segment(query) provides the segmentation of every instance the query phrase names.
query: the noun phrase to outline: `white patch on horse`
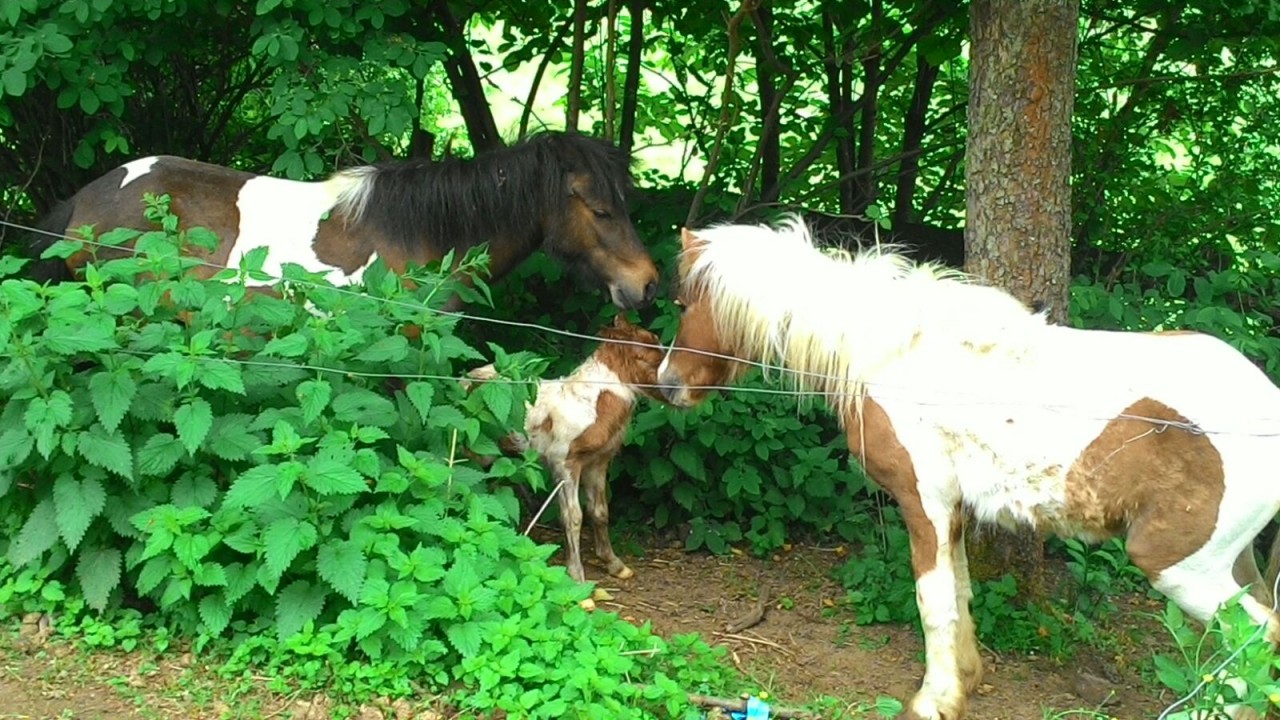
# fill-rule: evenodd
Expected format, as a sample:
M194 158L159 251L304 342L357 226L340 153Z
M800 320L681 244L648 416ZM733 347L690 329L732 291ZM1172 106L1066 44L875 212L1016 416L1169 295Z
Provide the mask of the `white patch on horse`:
M240 214L240 231L228 259L228 266L236 267L247 252L259 247L269 248L263 271L273 278L280 278L284 263L294 263L312 272L324 272L328 281L339 287L359 282L365 269L378 257L373 252L361 267L349 273L342 269L325 263L317 257L313 245L320 223L352 184L353 177L340 174L324 182L302 182L263 176L247 180L238 194L237 204ZM274 284L274 279L265 281L249 280L252 285Z
M568 456L571 444L596 422L596 405L600 395L606 392L615 394L629 404L635 401L635 392L622 382L617 373L592 355L568 377L558 381L540 383L537 400L527 411L525 427L530 445L551 462L562 462ZM551 422L549 432L541 429L548 418Z
M125 175L120 184L120 188L123 188L132 182L148 174L159 158L154 156L150 156L131 161L121 166L125 171Z

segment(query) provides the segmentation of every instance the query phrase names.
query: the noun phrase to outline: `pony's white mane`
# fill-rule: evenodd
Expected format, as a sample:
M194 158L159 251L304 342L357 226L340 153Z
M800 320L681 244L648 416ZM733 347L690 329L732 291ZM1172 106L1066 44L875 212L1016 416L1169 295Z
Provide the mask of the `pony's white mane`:
M757 225L721 225L695 231L697 255L687 272L686 285L704 288L718 334L744 357L783 367L802 386L823 394L842 417L860 404L863 396L877 372L915 352L952 352L967 347L989 352L1001 349L1015 352L1028 331L1045 321L1004 291L977 284L963 273L930 263L918 264L888 246L853 252L816 248L804 222L794 216L775 228Z
M367 165L353 167L334 173L327 182L336 189L336 201L333 208L344 216L348 225L353 225L361 221L365 213L373 186L372 180L377 171L375 166Z

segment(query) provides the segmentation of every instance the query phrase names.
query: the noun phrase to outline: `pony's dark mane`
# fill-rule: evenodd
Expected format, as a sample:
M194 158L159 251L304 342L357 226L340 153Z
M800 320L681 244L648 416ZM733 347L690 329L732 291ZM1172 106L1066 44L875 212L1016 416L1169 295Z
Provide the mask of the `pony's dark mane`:
M451 247L464 249L486 241L508 239L529 246L545 240L546 251L556 255L555 237L542 238L541 224L545 214L563 213L569 201L565 177L573 171L590 177L600 196L610 198L622 212L632 183L629 158L618 148L605 140L569 133L543 132L503 149L477 155L474 159L449 158L439 161L418 159L386 162L357 170L369 185L359 221L379 229L389 241L403 244L407 250L415 250L424 238L439 252Z

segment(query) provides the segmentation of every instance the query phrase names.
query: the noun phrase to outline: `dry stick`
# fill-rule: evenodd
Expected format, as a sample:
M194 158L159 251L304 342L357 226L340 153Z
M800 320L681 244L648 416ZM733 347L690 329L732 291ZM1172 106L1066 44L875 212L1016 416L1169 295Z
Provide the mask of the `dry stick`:
M528 536L548 506L551 501L559 493L566 481L567 480L560 480L531 520L523 534L523 535Z
M689 702L695 705L718 708L734 712L745 712L747 708L747 699L723 698L699 694L687 693L686 696ZM770 707L769 713L770 717L783 718L789 718L799 720L820 720L820 716L812 712L796 708L777 706L779 707ZM642 691L649 686L643 684L635 684L634 687Z
M685 226L694 226L712 178L718 166L723 143L732 119L734 104L732 100L736 60L740 47L739 26L757 8L758 0L742 0L740 7L727 23L728 49L721 104L721 111L714 143L697 190L685 222Z

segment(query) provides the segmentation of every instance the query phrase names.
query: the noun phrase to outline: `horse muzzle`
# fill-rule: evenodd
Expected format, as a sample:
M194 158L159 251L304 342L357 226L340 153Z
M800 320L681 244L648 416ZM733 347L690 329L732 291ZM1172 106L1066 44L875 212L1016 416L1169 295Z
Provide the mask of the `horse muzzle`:
M658 285L656 281L649 281L641 288L624 286L610 283L608 287L613 304L623 310L639 309L649 306L657 295Z
M682 408L688 408L697 404L697 400L692 395L690 390L676 373L667 370L660 373L658 379L659 391L666 402L675 407Z

